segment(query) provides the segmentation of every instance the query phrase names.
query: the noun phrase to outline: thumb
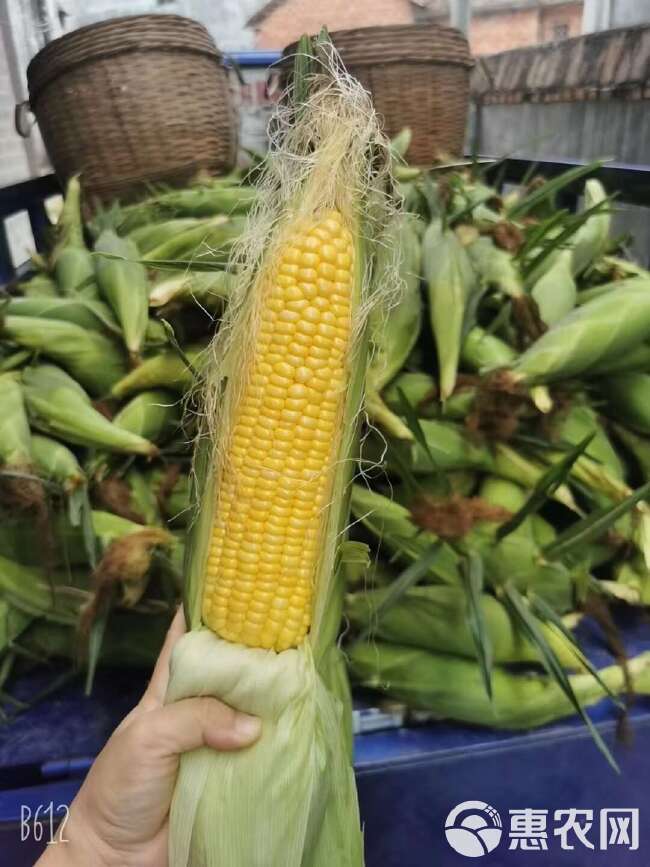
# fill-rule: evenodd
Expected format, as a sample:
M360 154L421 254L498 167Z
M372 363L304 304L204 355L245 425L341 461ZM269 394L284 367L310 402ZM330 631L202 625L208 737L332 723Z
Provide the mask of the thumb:
M164 755L176 755L205 746L221 751L236 750L251 745L260 737L262 726L260 719L237 711L216 699L209 697L196 697L182 700L151 711L145 714L147 737Z

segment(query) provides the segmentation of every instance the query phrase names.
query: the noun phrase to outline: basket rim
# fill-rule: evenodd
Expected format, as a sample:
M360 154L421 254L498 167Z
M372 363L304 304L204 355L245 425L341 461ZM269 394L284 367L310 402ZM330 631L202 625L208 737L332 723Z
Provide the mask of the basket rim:
M27 76L30 106L33 108L45 88L65 74L74 69L99 60L131 53L162 52L178 51L210 57L219 65L225 65L224 55L218 49L208 30L199 22L185 16L174 14L154 14L127 15L85 25L51 41L41 49L30 61L27 68ZM96 50L88 50L79 56L53 63L53 59L58 57L62 48L72 46L90 32L117 29L127 23L137 22L182 24L185 32L194 31L195 36L203 36L205 45L198 44L193 45L168 38L158 44L149 45L129 40L120 45L111 45L104 48L97 46Z

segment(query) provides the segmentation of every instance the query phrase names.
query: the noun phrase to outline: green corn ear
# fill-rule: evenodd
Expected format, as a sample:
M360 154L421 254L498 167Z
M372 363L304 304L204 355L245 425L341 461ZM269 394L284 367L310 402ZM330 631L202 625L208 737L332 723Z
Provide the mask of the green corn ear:
M15 640L21 636L33 620L32 616L11 606L5 599L0 598L0 655L10 648Z
M471 724L506 729L529 729L574 715L575 707L554 679L542 674L516 674L496 666L492 672L492 701L486 694L479 665L467 659L381 642L364 643L359 642L348 650L350 668L356 681L365 687L383 691L393 699L406 703L409 707L429 712L440 718L447 718ZM601 700L606 691L590 673L570 675L571 686L582 707L587 707ZM650 690L650 654L646 653L632 659L628 664L636 694L647 694ZM623 666L616 664L599 670L600 677L613 693L622 693L626 688Z
M94 258L84 243L81 215L81 189L78 176L72 176L68 182L62 211L58 226L59 240L53 252L52 259L54 274L59 291L65 295L79 295L90 298L97 298L97 288L95 280L95 267Z
M32 464L32 447L31 436L19 377L12 373L5 373L0 376L0 406L2 410L0 414L0 463L5 467L26 470Z
M148 322L148 303L149 289L145 268L137 261L139 253L134 243L120 238L113 231L105 230L99 237L95 245L95 252L123 257L123 259L114 259L102 255L98 256L96 265L97 279L101 293L113 310L120 323L126 348L132 358L137 359L140 354Z
M148 251L143 257L145 261L179 259L190 259L198 261L220 262L225 265L233 243L242 233L245 223L244 217L233 217L217 216L207 220L201 225L181 233Z
M26 280L22 281L18 284L18 288L22 295L27 298L36 297L57 297L59 293L58 287L56 283L48 274L42 273L36 273L35 275Z
M140 227L162 218L203 218L221 215L246 214L258 199L257 192L254 187L226 182L222 179L217 179L205 186L199 186L178 190L171 190L159 193L154 197L134 205L126 206L123 211L125 217L119 227L122 234L136 231Z
M517 357L517 353L507 343L496 336L488 333L478 326L474 326L468 333L463 342L461 353L461 361L471 370L479 372L512 365Z
M386 250L400 249L402 253L400 273L404 283L404 293L399 302L383 315L378 312L371 316L370 325L373 348L367 374L366 409L370 418L382 427L388 434L401 439L412 439L412 433L399 417L390 411L381 398L381 390L402 368L418 339L422 321L422 302L420 294L420 242L411 217L405 215L395 221L391 238L387 240ZM381 281L381 264L379 264L379 278Z
M138 435L157 444L162 443L178 431L181 419L181 408L177 397L173 392L157 389L139 393L120 409L112 419L114 425L124 430Z
M31 444L34 464L42 478L53 480L60 484L67 494L83 486L86 481L85 475L75 455L63 444L48 437L33 433Z
M588 372L589 377L609 377L615 374L634 373L647 373L650 369L650 343L645 342L638 345L625 354L602 363L594 365Z
M541 278L536 281L531 290L531 294L538 306L540 317L547 326L551 326L568 314L576 306L577 294L577 289L572 270L572 252L568 250L562 250L550 267Z
M588 457L605 467L612 476L619 479L623 479L625 474L625 468L602 425L596 412L589 406L583 403L575 403L565 412L561 412L555 417L551 431L551 440L576 446L588 436L594 436L585 452Z
M466 251L453 231L443 228L440 221L433 221L425 232L422 248L422 266L428 294L431 325L436 344L439 369L440 397L444 401L453 393L455 385L463 334L463 329L468 303L476 287L476 278Z
M402 409L400 393L401 391L410 405L422 417L437 415L437 386L433 377L426 373L418 371L400 373L384 390L382 396L385 403L392 412L400 413Z
M205 220L198 218L189 217L185 218L170 219L164 222L155 222L151 224L145 224L128 233L128 240L132 241L143 255L151 250L184 232L205 225ZM121 230L121 235L125 233Z
M608 210L604 209L595 213L580 227L571 241L572 267L574 275L578 276L588 269L606 251L611 223L611 214ZM601 183L596 179L590 179L586 181L584 192L584 206L586 210L606 200L607 195Z
M467 618L467 599L463 588L441 585L410 588L378 617L378 609L390 592L390 588L347 595L345 613L353 626L360 630L369 629L373 639L475 659L476 652ZM482 593L480 599L483 618L492 647L494 662L501 663L540 662L539 651L521 633L501 602L490 594ZM557 638L555 631L540 622L538 626L566 668L580 668L578 660L565 641Z
M26 404L30 415L35 425L46 433L59 437L70 443L90 447L97 447L117 452L153 456L157 454L157 447L145 439L115 426L93 407L89 397L79 384L59 368L52 365L41 365L25 369L23 376L23 386Z
M352 489L351 504L352 513L386 548L389 553L398 555L402 559L408 562L418 561L428 549L439 541L432 533L421 530L413 524L409 510L403 506L377 493L355 484ZM450 546L441 542L438 558L430 568L429 573L432 579L453 585L458 585L460 580L458 571L459 557Z
M434 469L431 458L433 458L435 468L442 471L472 469L490 471L495 463L492 453L488 447L474 442L463 428L451 422L423 419L421 426L428 448L429 455L419 442L411 446L411 468L416 474L431 473Z
M14 562L4 557L0 557L0 594L11 606L27 615L38 617L44 616L50 621L72 626L76 625L84 599L84 595L79 588L69 586L69 577L65 575L51 575L48 580L40 570Z
M624 425L640 433L650 434L650 374L644 373L627 373L599 381L599 389L607 401L606 413Z
M79 297L61 297L32 296L11 298L5 307L5 314L11 316L23 316L58 320L68 322L89 330L106 332L113 334L120 334L119 326L110 308L101 301Z
M493 240L486 236L480 236L465 247L470 261L480 281L486 286L493 287L507 295L516 298L522 296L524 292L521 276L510 253L496 246Z
M111 392L113 397L121 399L139 391L160 388L168 388L181 393L191 388L194 382L194 374L180 355L175 350L164 350L156 355L144 360L141 364L125 376L112 387ZM186 347L185 355L191 364L196 365L205 348L205 344Z
M173 304L196 304L211 313L221 313L235 283L235 276L228 271L189 271L189 272L165 278L154 285L150 293L149 302L151 307L158 308Z
M547 383L575 377L588 372L592 367L624 354L648 338L650 334L650 294L646 285L641 282L634 282L615 292L605 295L576 308L553 326L525 351L514 364L512 368L516 380L532 383Z
M25 316L6 316L0 327L0 334L22 346L49 357L67 370L88 392L97 397L105 395L126 372L126 359L116 344L109 338L96 332L87 330L70 322Z
M650 440L629 430L620 424L615 424L613 428L617 437L631 453L641 471L644 482L650 480Z

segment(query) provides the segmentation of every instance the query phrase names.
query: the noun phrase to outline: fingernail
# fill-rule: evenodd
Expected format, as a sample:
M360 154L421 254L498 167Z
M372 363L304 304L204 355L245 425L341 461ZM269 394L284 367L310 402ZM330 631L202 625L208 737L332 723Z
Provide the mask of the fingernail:
M251 741L257 739L261 732L261 719L247 714L237 713L234 723L234 727L237 734L245 741Z

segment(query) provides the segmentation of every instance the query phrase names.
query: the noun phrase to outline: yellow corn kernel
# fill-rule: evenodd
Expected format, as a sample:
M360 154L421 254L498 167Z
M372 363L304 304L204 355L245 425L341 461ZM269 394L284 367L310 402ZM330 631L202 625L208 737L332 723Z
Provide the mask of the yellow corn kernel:
M238 459L224 461L203 592L203 621L225 640L278 651L299 646L309 630L322 524L326 511L322 506L329 501L337 456L348 347L351 333L350 311L354 269L352 236L339 213L331 210L305 232L298 232L280 253L279 261L261 279L260 324L250 368L243 377L244 385L234 417L227 452Z

